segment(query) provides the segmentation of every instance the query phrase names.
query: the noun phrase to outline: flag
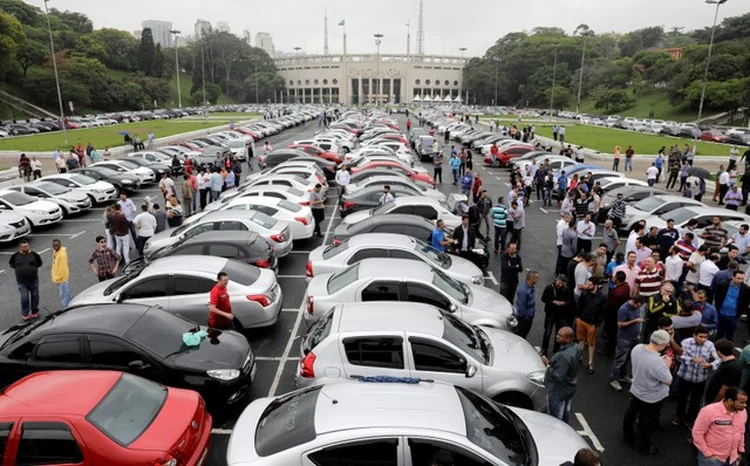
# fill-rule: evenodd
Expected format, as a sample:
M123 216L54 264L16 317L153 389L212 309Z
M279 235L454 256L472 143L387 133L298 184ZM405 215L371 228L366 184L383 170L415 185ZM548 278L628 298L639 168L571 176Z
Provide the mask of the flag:
M338 26L345 26L345 20L341 20L338 24Z

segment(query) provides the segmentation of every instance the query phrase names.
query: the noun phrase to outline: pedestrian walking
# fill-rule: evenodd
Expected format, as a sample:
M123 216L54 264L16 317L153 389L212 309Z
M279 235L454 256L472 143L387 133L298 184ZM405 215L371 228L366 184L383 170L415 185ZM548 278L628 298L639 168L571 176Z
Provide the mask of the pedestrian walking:
M347 188L351 182L351 174L349 166L344 166L336 172L335 178L338 188L338 194L341 198L345 193Z
M545 356L549 356L549 350L550 338L553 334L553 330L555 335L564 327L569 326L570 319L569 292L567 286L567 277L561 274L556 277L553 283L549 284L543 291L541 299L545 306L544 309L545 314L544 327L541 349L541 354ZM556 340L553 348L555 354L559 349L559 344Z
M541 360L547 367L545 374L544 383L547 393L547 404L548 414L567 423L570 419L573 398L576 391L578 380L578 369L581 356L581 350L575 343L575 337L573 329L569 327L563 327L556 333L556 343L560 345L560 350L549 359L543 355Z
M587 370L589 374L593 374L595 371L593 363L595 352L597 336L597 327L603 322L606 298L600 290L600 282L599 278L591 276L588 280L586 287L582 292L578 302L578 309L576 321L576 339L582 352L585 346L588 346L588 357Z
M136 216L133 223L135 227L137 235L136 246L139 255L143 255L144 246L150 237L156 234L157 226L157 221L154 215L149 212L148 206L144 204L141 206L142 212Z
M646 171L647 180L648 186L653 187L656 182L658 178L659 171L655 163L652 163L648 168Z
M480 195L483 184L483 180L482 180L479 172L477 171L474 175L473 183L471 190L472 196L471 196L473 204L477 202Z
M525 281L519 286L516 294L515 307L515 316L518 322L518 327L516 331L517 335L525 339L528 335L531 329L536 311L536 290L535 286L539 280L539 272L532 270L527 272Z
M748 416L746 411L748 398L747 393L739 387L733 386L726 390L720 402L710 404L701 409L692 431L692 440L697 450L698 466L710 466L737 465L745 453L745 439Z
M119 256L123 259L126 265L130 263L130 240L131 236L130 231L130 223L122 213L121 208L119 204L115 204L110 218L111 232L115 241L115 250Z
M433 164L434 172L433 176L435 183L443 183L442 175L443 155L439 149L438 152L434 155L433 160Z
M506 252L502 254L500 259L501 263L500 292L512 305L516 296L516 292L519 282L519 275L523 270L522 257L517 253L517 244L511 241L508 245Z
M69 270L67 248L63 246L59 239L53 239L52 244L53 253L52 257L51 278L53 283L57 286L60 300L60 308L65 309L72 299L69 283Z
M453 153L452 152L449 162L451 169L453 177L453 184L455 187L458 183L460 174L460 169L462 164L460 159L457 154Z
M34 180L36 180L42 177L42 173L43 167L41 161L40 161L35 157L37 156L32 156L32 158L30 164L30 168L32 173L33 179Z
M135 229L132 223L137 213L136 207L132 200L128 198L127 194L121 191L120 198L117 204L120 208L120 212L124 215L128 223L128 228L134 243L136 239L136 234Z
M490 215L493 207L492 202L487 193L487 189L482 189L480 196L477 202L477 207L479 218L479 224L477 229L478 236L489 238L490 236ZM486 235L481 235L481 228L483 224L486 228Z
M467 171L463 176L461 180L461 193L467 196L467 202L471 203L471 190L473 183L473 176L472 172L467 170Z
M566 129L564 125L561 125L558 131L558 135L560 143L563 144L564 144L566 135Z
M155 136L152 130L148 134L147 138L148 144L148 150L152 150L154 148Z
M633 145L629 145L625 152L625 164L624 171L626 172L631 171L632 173L633 169L633 159L635 152L632 146Z
M107 246L107 240L102 236L97 236L96 239L97 246L88 260L93 273L98 277L99 282L114 278L121 262L121 257L112 249Z
M511 208L509 212L513 222L513 232L510 241L517 245L518 250L520 251L522 246L522 236L525 225L525 211L521 202L513 201L511 204Z
M507 232L507 226L508 210L505 204L504 197L500 196L497 200L497 204L491 208L491 214L493 219L494 235L494 251L496 255L500 252L505 252L505 247Z
M633 349L638 343L641 331L641 325L644 320L641 316L641 308L644 302L642 297L638 296L634 296L622 305L617 311L617 327L615 357L612 363L610 374L610 386L618 392L622 391L622 383L632 383L632 379L627 376L627 366L630 361L631 353Z
M556 124L552 126L552 130L553 140L556 141L558 140L559 127Z
M181 186L181 190L182 204L184 211L184 217L189 217L192 215L193 195L194 197L193 187L187 174L183 174L183 182Z
M39 307L39 285L38 270L44 265L41 256L36 252L31 250L29 242L24 238L19 241L19 251L12 254L8 263L10 268L14 270L16 279L17 288L20 294L21 306L21 316L24 321L37 318Z
M319 182L309 194L310 207L315 221L314 234L321 238L324 236L321 232L321 225L325 218L324 205L326 199L321 192L322 186Z
M31 182L31 162L29 158L23 153L19 156L18 169L19 176L23 181L27 182Z
M685 339L681 343L683 352L679 357L680 364L677 373L677 403L675 415L671 424L678 426L684 423L691 428L699 412L708 375L709 369L717 369L722 361L717 354L713 343L708 340L709 330L700 324L693 332L693 337Z
M208 327L213 329L232 330L235 328L231 305L227 288L229 283L229 275L225 272L219 272L217 275L217 282L211 290L209 296L209 306Z

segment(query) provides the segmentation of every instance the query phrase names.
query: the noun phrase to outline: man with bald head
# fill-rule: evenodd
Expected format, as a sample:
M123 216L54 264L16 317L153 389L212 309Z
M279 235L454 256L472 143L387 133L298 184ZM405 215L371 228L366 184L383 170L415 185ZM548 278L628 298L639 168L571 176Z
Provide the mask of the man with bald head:
M575 333L571 327L564 327L559 329L555 340L560 346L560 350L549 359L542 355L542 361L547 367L544 382L547 392L548 414L565 422L569 422L572 400L575 393L578 380L578 369L581 356L581 349L575 342Z

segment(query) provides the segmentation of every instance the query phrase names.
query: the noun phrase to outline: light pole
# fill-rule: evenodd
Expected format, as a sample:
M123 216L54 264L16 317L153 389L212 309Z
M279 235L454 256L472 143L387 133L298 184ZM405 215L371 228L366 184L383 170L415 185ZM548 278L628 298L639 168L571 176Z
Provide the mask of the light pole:
M553 46L554 50L553 78L552 83L550 103L550 121L552 118L552 114L554 111L554 96L556 80L556 70L558 55L558 49L561 44L556 44Z
M464 52L468 49L465 47L461 47L460 49L459 47L460 57L463 58L464 58Z
M580 104L582 92L582 84L584 69L585 60L586 42L588 36L592 35L592 31L588 30L588 26L581 25L576 29L576 33L580 29L584 30L581 34L583 41L581 61L581 65L579 74L578 95L577 93L576 113L578 114L580 110Z
M176 73L178 96L178 105L180 109L182 108L181 91L181 76L179 64L178 43L178 38L181 31L177 30L173 30L169 31L174 35L175 59L176 63Z
M47 22L51 51L54 72L60 113L60 122L63 132L65 144L66 146L68 144L67 131L64 114L64 110L59 78L52 32L47 3L50 0L44 0L45 15Z
M496 66L495 83L495 92L494 97L493 106L496 106L498 101L498 92L499 70L499 65L502 59L498 56L494 56L496 57L493 57L493 62L494 60Z
M697 122L699 123L702 116L705 95L707 87L708 75L714 40L716 26L718 17L719 7L728 1L726 0L704 0L708 4L715 4L716 6L715 14L710 40L704 75L701 95Z
M255 69L255 90L256 104L260 103L259 102L259 98L258 81L259 81L258 70L257 61L254 65Z
M374 34L376 47L377 47L376 70L376 80L378 83L378 92L376 95L376 103L379 107L380 103L380 94L382 91L382 81L380 75L380 53L379 51L383 36L383 34L377 33Z
M298 46L292 48L296 53L298 57L299 55L300 57L302 48ZM300 97L299 93L300 89L298 87L295 92L296 99L297 103L300 103Z

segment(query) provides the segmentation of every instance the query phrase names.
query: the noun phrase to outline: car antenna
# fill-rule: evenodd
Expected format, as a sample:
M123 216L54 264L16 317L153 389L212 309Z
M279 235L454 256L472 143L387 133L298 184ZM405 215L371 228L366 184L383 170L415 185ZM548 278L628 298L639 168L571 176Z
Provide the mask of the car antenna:
M321 389L320 394L321 394L330 400L331 400L332 404L338 404L338 400L333 398L328 395L322 390Z
M52 316L54 314L48 310L45 306L40 306L40 308L44 310L47 314L48 316Z

